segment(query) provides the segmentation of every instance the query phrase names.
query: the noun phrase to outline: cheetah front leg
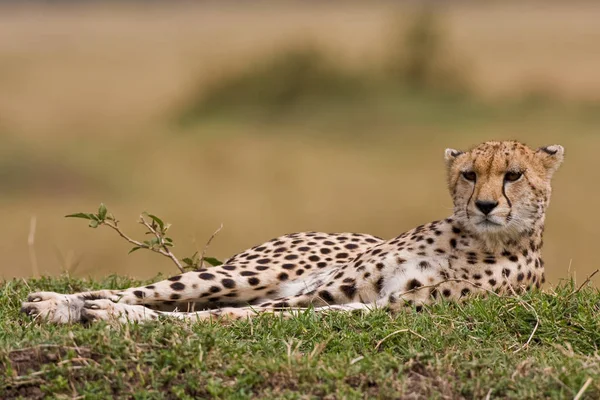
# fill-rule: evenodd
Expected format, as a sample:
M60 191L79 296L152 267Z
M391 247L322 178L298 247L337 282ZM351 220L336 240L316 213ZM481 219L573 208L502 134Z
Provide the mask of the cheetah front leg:
M21 311L31 316L38 317L53 323L65 323L81 321L85 304L94 305L89 301L105 299L123 305L147 306L153 308L168 308L185 302L195 302L209 306L222 303L233 304L250 304L272 295L277 291L280 281L274 272L268 271L261 273L244 269L234 265L222 265L222 266L185 273L149 285L121 290L105 290L72 294L62 294L50 292L31 293L22 305ZM108 307L110 314L119 314L126 309L121 306ZM100 301L98 309L103 310L108 303ZM151 316L149 310L141 310Z
M250 319L262 314L276 314L288 318L296 316L301 312L308 310L308 308L296 308L286 307L282 308L275 305L259 306L250 306L238 308L230 307L194 312L167 312L151 310L143 306L117 303L104 299L86 301L83 308L81 320L86 323L100 320L117 322L121 323L150 321L162 318L183 320L191 322ZM358 303L347 303L349 304L331 305L317 307L312 310L317 313L323 313L332 311L339 312L351 312L359 310L368 312L377 306L372 304Z

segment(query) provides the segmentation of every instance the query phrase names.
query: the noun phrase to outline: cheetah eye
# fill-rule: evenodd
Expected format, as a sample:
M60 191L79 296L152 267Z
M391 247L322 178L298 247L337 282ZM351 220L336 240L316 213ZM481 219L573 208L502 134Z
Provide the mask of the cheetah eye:
M474 182L476 181L476 173L473 171L466 171L462 172L462 175L467 181Z
M504 180L508 182L514 182L520 179L522 175L522 173L520 172L507 172L504 177Z

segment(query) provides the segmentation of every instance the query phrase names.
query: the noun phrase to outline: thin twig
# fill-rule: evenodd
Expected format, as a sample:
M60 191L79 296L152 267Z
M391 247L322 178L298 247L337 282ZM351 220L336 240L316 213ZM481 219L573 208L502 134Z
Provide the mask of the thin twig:
M578 400L582 397L584 393L592 382L593 381L592 378L588 378L584 384L578 392L574 398L574 400Z
M205 245L202 251L200 259L199 269L203 267L205 254L212 241L215 237L223 228L223 223L221 223L219 228L213 233Z
M114 230L124 239L130 243L141 248L149 249L171 259L182 273L185 271L178 259L174 256L172 252L167 249L167 251L161 248L156 249L136 240L132 239L125 234L118 226L117 221L109 222L111 221L104 221L102 224L106 225Z
M580 291L581 291L584 286L591 281L592 277L598 273L599 271L600 273L600 269L596 269L592 274L588 276L584 282L574 291L567 296L567 299L574 295Z
M30 222L30 228L28 238L28 242L29 254L32 272L33 277L38 278L40 276L38 267L37 258L34 245L35 243L35 239L37 220L35 215L32 215Z
M421 335L407 328L403 329L401 329L393 332L389 334L382 339L376 344L375 349L376 351L384 341L393 336L400 333L408 332L422 339L427 341L427 339Z
M142 215L140 217L140 223L147 227L155 236L157 239L161 248L162 249L158 249L160 253L166 256L172 260L176 265L180 272L185 272L184 268L180 262L170 250L168 246L166 246L163 236L157 232L155 228L144 219Z

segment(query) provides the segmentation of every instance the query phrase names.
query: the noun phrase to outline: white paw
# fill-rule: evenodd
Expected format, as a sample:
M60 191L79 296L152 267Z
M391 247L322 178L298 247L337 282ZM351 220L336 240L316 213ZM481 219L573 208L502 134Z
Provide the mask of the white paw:
M69 295L52 292L37 292L29 295L26 302L22 303L21 311L31 316L45 320L49 322L62 324L80 321L82 306L83 308L83 299L76 295Z
M139 322L143 321L154 320L158 318L158 313L141 305L131 305L120 303L116 303L107 299L101 299L97 300L85 300L81 314L81 322L91 322L99 320L118 322L122 323L131 322Z

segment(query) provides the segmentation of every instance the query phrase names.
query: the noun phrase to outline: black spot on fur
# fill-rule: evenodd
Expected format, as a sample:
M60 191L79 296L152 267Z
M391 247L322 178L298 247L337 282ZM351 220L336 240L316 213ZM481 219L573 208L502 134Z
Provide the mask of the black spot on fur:
M461 291L461 296L466 296L470 293L470 289L466 288L463 288Z
M525 277L524 272L523 274L522 272L518 274L517 277L517 281L521 282L524 278Z
M420 287L423 286L421 282L416 279L412 279L407 283L406 288L406 290L412 290Z
M511 273L511 270L506 268L502 270L502 275L506 277L509 277Z
M221 267L226 270L232 271L236 269L236 266L232 265L225 265Z
M345 248L350 250L358 248L358 245L357 245L353 243L349 243L344 246Z
M381 277L376 281L375 286L375 288L377 293L380 293L383 287L384 282L384 278L382 277Z
M214 275L210 273L200 273L198 277L204 280L211 280L215 278L215 275Z
M255 286L259 284L260 282L260 280L259 279L255 277L252 277L248 279L248 283L252 286Z
M290 307L288 302L287 302L284 301L273 304L274 309L275 308L288 308Z
M256 269L258 271L263 271L269 269L269 267L267 266L257 266Z
M425 270L430 268L432 266L426 261L421 261L418 265L418 266L421 270Z
M230 279L222 279L221 282L224 287L230 289L234 288L236 285L234 280Z
M145 293L143 291L137 290L132 293L138 298L140 298L140 299L145 297Z
M496 281L495 279L489 279L488 283L492 286L495 286L497 282Z
M298 256L294 254L290 254L283 257L287 260L293 260L298 258Z
M337 259L343 259L348 258L348 254L346 253L338 253L336 256Z
M318 264L317 262L317 267L319 268L323 268L327 266L327 263L325 262L319 262Z
M507 258L512 262L516 262L518 261L518 257L516 255L512 255Z
M334 298L329 291L326 290L322 290L318 292L319 297L320 297L326 302L330 304L334 302Z
M217 293L221 291L221 288L217 286L211 286L209 290L209 292L213 293Z
M255 272L251 271L243 271L239 274L242 276L254 276L259 275Z
M356 292L356 286L354 285L342 285L341 287L340 285L340 289L349 299L353 299Z
M170 285L170 286L173 290L180 291L184 290L185 289L185 285L183 283L179 282L175 282Z
M263 259L257 260L257 263L260 264L268 264L271 260L267 258Z
M308 259L313 262L316 262L320 260L320 258L318 257L319 256L313 255L308 258Z
M281 281L286 281L289 277L287 273L281 273L278 275L278 279Z
M180 280L182 276L181 275L178 275L168 278L169 281L178 281Z
M444 297L450 297L451 295L451 290L449 289L444 289L442 293Z

